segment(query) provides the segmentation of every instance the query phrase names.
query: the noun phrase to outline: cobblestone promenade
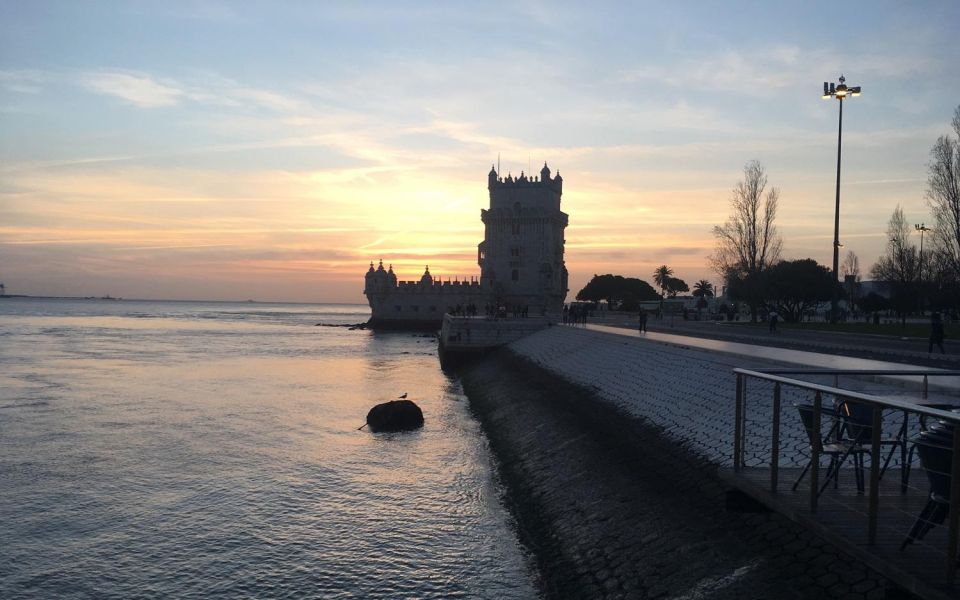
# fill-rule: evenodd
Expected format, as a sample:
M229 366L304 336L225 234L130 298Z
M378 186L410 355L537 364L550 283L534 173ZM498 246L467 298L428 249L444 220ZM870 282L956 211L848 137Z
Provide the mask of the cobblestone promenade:
M732 465L735 398L735 367L759 369L797 366L697 349L573 327L555 327L511 344L512 351L564 379L592 390L602 399L661 428L672 439L693 452L718 465ZM763 465L769 462L772 386L752 379L747 386L746 465ZM809 456L809 444L794 404L812 403L812 393L784 387L782 397L781 466L805 466ZM847 377L841 381L841 387L883 395L900 396L918 391L893 382L863 381ZM892 435L902 423L895 414L885 418L885 428ZM806 378L832 386L832 378Z

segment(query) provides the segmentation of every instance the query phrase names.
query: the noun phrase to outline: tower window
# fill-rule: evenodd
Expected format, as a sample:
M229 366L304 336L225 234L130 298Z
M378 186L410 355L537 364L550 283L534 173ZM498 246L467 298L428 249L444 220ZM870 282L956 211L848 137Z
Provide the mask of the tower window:
M512 259L513 258L519 258L520 254L520 248L516 246L512 246L510 250Z
M512 226L512 233L515 235L519 235L521 232L521 227L520 223L513 223Z
M517 269L513 269L512 272L512 281L519 281L519 270Z

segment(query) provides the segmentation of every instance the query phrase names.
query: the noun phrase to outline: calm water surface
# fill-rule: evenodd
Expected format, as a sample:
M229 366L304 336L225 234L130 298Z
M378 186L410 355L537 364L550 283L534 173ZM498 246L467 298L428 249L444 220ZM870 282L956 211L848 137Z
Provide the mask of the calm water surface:
M369 314L363 306L0 299L0 598L180 597L463 598L535 598L534 576L500 501L486 443L457 382L440 372L434 340L405 333L385 334L314 325L363 322ZM426 427L414 433L376 434L358 430L370 406L407 392L424 408Z

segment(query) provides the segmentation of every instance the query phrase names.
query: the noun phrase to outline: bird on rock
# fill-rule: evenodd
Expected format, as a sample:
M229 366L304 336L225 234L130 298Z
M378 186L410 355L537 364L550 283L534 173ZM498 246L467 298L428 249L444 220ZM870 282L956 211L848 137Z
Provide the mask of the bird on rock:
M406 392L399 396L399 399L406 399L408 395Z

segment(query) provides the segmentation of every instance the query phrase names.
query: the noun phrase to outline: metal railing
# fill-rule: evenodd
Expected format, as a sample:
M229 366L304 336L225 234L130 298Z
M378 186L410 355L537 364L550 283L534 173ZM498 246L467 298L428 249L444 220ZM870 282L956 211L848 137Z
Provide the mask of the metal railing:
M745 453L747 445L747 380L759 380L773 385L770 418L769 492L778 495L780 480L782 394L788 389L794 394L812 394L812 430L809 434L810 443L809 484L809 511L816 515L821 494L820 467L824 438L822 423L824 414L835 415L829 407L824 411L824 397L832 397L836 405L847 401L871 407L871 424L864 424L864 429L870 432L870 439L863 440L863 447L869 447L870 459L867 522L869 546L876 545L880 505L881 443L884 425L884 411L893 411L904 416L900 431L903 457L906 457L908 416L914 415L921 419L935 419L956 427L952 445L952 460L946 556L946 580L952 585L957 568L958 534L960 530L960 414L910 401L839 388L840 376L869 377L915 377L920 384L920 401L925 401L929 395L931 378L960 376L960 371L934 370L858 370L790 369L753 370L736 368L736 396L733 465L736 474L746 468ZM790 377L800 375L805 376L834 377L832 386ZM909 462L901 460L901 478L909 467ZM902 479L901 493L907 493L906 479Z

